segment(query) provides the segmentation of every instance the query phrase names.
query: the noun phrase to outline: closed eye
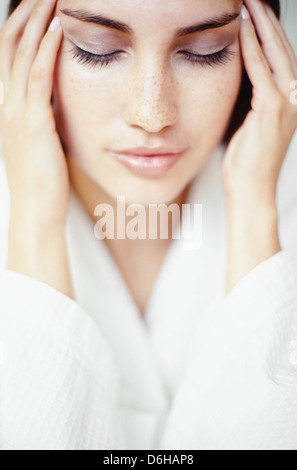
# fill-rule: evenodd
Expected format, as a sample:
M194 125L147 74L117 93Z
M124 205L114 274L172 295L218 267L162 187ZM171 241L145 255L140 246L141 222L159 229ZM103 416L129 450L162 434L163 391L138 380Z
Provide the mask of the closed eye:
M222 50L211 54L201 55L194 54L187 51L179 51L179 53L184 55L185 59L189 61L195 65L196 64L203 65L201 66L207 65L212 66L219 65L223 65L230 60L230 59L232 55L236 55L236 53L232 52L226 48Z
M72 50L74 59L77 59L78 62L84 64L88 64L92 66L98 66L98 65L102 67L105 65L107 65L111 62L118 60L122 51L117 51L104 55L100 55L94 54L85 50L84 50L77 46L75 46L74 50Z
M76 59L80 63L89 65L93 67L99 66L100 67L106 66L113 62L120 60L120 56L125 52L120 50L104 55L100 55L92 53L88 51L84 50L77 46L72 50L74 59ZM202 55L194 54L190 52L186 51L178 51L178 53L183 55L186 60L193 64L213 66L218 65L223 65L229 60L232 55L237 55L226 48L222 50L211 54Z

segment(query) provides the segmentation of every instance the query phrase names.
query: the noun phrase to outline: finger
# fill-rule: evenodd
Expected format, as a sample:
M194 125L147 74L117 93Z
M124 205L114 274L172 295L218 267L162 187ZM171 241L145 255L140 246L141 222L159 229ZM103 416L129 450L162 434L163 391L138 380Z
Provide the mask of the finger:
M7 38L13 40L17 40L20 32L25 26L35 6L39 0L22 0L13 12L8 18L5 23L1 29L5 34Z
M52 22L40 45L39 50L31 69L28 84L28 89L27 96L29 107L44 109L44 106L49 106L51 101L53 82L53 78L57 55L63 35L59 17L55 17Z
M36 5L28 22L21 40L18 46L15 58L11 75L11 82L10 87L12 91L14 100L18 101L25 98L27 90L29 76L31 67L37 53L41 40L45 33L46 28L57 0L40 0Z
M272 76L270 68L258 40L256 32L247 8L243 4L241 16L240 40L243 60L246 70L255 92L261 96L270 96L276 92L277 88Z
M293 70L291 65L291 61L280 37L265 9L261 0L244 0L247 6L251 15L254 24L263 50L268 63L273 74L273 76L280 90L287 93L289 83L293 80L294 76Z
M15 45L27 22L38 0L23 0L9 17L1 29L0 34L1 38L0 43L0 52L1 56L0 67L0 73L1 79L4 84L5 88L7 88L10 80L12 66L14 57Z
M293 70L295 78L297 79L297 59L296 54L286 34L286 33L281 24L275 13L269 5L265 4L264 4L266 11L279 35L280 36L284 46L291 61L291 63Z

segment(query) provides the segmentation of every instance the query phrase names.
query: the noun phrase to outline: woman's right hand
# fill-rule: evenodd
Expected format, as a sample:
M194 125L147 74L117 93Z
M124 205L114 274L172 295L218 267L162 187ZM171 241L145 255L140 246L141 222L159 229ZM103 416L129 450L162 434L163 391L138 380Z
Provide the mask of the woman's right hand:
M63 35L59 21L56 29L47 28L53 15L57 0L22 0L0 31L0 78L4 87L4 104L0 105L0 133L10 195L10 217L7 268L34 278L51 286L73 298L71 278L69 268L65 235L65 225L69 208L70 188L67 163L58 133L51 103L53 78L57 55Z
M51 101L53 82L53 76L57 54L63 34L60 24L55 31L47 31L47 27L54 11L56 0L23 0L6 22L0 31L0 78L4 86L4 104L0 106L0 132L10 194L12 216L24 218L34 225L64 224L68 212L70 189L67 165L64 153L56 127Z

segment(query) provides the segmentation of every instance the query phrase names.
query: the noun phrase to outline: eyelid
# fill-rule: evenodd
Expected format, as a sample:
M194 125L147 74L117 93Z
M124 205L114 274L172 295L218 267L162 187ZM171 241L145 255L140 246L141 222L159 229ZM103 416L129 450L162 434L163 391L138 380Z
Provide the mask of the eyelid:
M186 50L177 51L179 54L183 54L185 60L192 64L198 64L201 66L207 65L212 67L215 65L223 65L230 60L231 56L235 56L239 54L230 50L228 46L214 53L202 54L198 54L192 53ZM111 52L107 54L95 54L86 50L82 49L75 45L74 49L70 51L73 55L73 58L77 60L77 62L93 67L97 67L101 64L101 68L105 65L109 65L109 63L118 61L121 57L124 52L120 50Z
M111 51L120 49L119 45L114 41L98 41L92 45L85 44L81 42L80 41L79 39L75 39L73 38L69 35L65 34L65 39L74 47L76 47L91 54L98 55L104 55L104 54L108 55L110 50ZM98 47L106 49L106 53L102 54L101 50L97 52L96 51L91 49Z
M69 51L72 55L74 59L76 59L78 63L87 64L90 66L95 67L101 63L101 67L104 65L108 65L109 62L117 61L121 55L122 51L115 51L108 54L93 54L93 53L80 48L75 45L75 47Z
M71 41L72 45L76 48L80 49L82 51L86 52L90 54L97 55L107 55L111 53L110 51L116 50L116 48L110 47L109 47L105 53L100 52L92 51L90 47L86 45L84 45L78 42L75 42Z
M218 49L212 51L200 52L190 50L190 48L186 48L180 49L176 52L178 53L182 53L186 52L191 54L203 57L204 56L209 56L217 54L226 50L228 46L224 47L221 47Z
M173 52L180 52L181 50L185 50L195 55L208 55L215 54L228 47L238 38L229 38L228 39L219 43L219 45L212 50L211 45L209 46L198 44L194 46L191 43L191 41L186 41L186 44L182 46L176 46L173 50ZM81 43L78 39L72 39L70 35L66 34L65 37L73 46L78 48L90 54L97 55L109 55L115 52L119 51L124 52L122 47L116 44L111 43L107 44L106 41L99 41L96 45L101 47L100 51L93 50L92 51L93 47L89 45ZM102 48L106 49L106 51L102 52ZM200 47L202 50L198 51ZM217 43L219 41L213 41ZM95 49L95 43L94 46Z
M232 51L227 47L226 48L211 54L193 54L187 51L180 51L185 57L188 61L194 64L198 64L201 66L207 65L212 67L215 65L223 65L231 59L231 56L236 56L237 54L236 52Z
M118 49L110 50L106 53L91 51L86 47L73 43L73 44L75 48L83 53L87 53L91 55L98 56L109 56L116 53L124 53L125 51ZM175 52L180 53L186 52L194 55L201 56L201 57L205 56L214 55L218 53L223 51L228 48L228 44L224 46L214 50L215 51L199 52L190 50L190 48L184 48L182 49L180 48Z
M192 54L201 55L209 55L217 53L231 46L235 41L234 39L230 40L230 37L228 40L222 41L218 43L218 40L215 44L215 42L208 44L202 44L202 45L199 43L194 45L188 42L183 46L180 46L176 48L176 52L183 50L185 50L192 53Z

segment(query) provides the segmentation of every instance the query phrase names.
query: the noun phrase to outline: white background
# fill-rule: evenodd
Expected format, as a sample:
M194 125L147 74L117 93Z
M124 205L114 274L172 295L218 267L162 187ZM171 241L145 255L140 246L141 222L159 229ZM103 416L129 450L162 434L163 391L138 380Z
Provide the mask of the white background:
M290 40L294 46L297 53L297 0L281 0L283 11L282 18L282 22L286 30ZM7 0L1 0L0 13L0 22L1 26L5 20L7 8L9 1Z

